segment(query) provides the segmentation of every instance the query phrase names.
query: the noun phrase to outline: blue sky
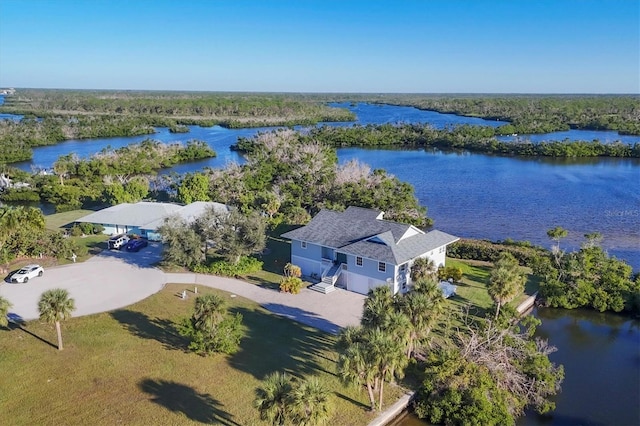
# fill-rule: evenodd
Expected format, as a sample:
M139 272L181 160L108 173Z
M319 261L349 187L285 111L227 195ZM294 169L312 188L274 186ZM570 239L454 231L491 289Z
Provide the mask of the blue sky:
M377 1L321 0L261 1L63 0L0 0L0 87L238 91L476 93L640 93L640 3L636 0L509 0Z

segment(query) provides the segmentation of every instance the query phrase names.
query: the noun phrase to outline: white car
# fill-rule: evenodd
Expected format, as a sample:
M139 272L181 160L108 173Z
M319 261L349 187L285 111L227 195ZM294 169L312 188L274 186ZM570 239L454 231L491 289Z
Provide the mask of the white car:
M35 264L27 265L16 272L11 276L11 283L27 283L31 279L36 277L40 277L44 274L44 270L40 265Z

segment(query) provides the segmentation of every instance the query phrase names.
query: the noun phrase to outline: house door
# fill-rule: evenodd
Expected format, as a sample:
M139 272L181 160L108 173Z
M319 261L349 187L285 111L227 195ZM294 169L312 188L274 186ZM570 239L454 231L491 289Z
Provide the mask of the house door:
M345 253L337 253L337 257L336 261L338 264L342 263L346 264L347 262L347 257Z

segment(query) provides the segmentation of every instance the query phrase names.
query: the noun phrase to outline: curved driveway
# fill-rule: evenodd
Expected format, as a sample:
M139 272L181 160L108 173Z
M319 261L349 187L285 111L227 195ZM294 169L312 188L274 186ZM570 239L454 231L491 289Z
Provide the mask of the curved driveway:
M255 301L272 312L335 334L341 327L359 324L365 296L339 289L327 295L305 289L297 296L261 287L238 280L222 277L189 273L183 274L166 273L150 266L159 260L161 248L158 244L153 244L137 253L104 251L84 262L46 269L43 277L31 280L26 284L12 284L4 282L0 285L0 295L8 299L13 305L9 316L14 320L30 320L38 318L37 303L43 291L55 288L65 288L75 300L76 309L72 315L80 316L113 310L133 304L156 293L167 283L182 283L191 297L195 286L206 286L228 291Z

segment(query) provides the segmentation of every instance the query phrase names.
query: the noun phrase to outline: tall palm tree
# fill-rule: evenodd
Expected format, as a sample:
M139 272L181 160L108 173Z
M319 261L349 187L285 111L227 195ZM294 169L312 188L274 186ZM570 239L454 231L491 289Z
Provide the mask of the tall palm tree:
M356 342L350 346L340 354L338 362L338 372L340 377L344 382L351 383L357 386L365 385L367 391L370 401L371 412L376 410L376 402L374 394L374 386L376 378L376 373L371 362L369 349L366 342Z
M509 252L503 252L495 264L490 274L490 281L487 289L489 294L497 305L495 317L497 319L502 305L511 301L520 293L524 290L525 275L517 260Z
M227 310L226 305L226 301L220 296L216 294L208 294L197 297L195 303L195 308L193 316L193 323L195 328L202 331L213 331L218 324L224 319Z
M43 293L38 303L38 308L40 315L40 319L50 323L55 323L58 341L58 349L63 350L62 334L61 333L60 321L71 317L71 312L76 309L74 299L70 298L67 290L63 289L52 289Z
M444 299L442 295L442 291L436 287L438 292L422 292L414 291L409 293L400 299L400 310L407 317L410 324L410 331L407 349L407 357L410 358L413 353L421 342L425 340L436 323L442 314L444 306Z
M383 402L384 382L393 380L395 372L403 369L408 365L408 360L405 354L405 347L399 342L394 337L391 333L385 332L379 329L370 330L367 348L372 368L376 375L375 380L378 392L378 406L381 411L383 407Z
M393 304L394 300L390 287L385 286L381 286L375 288L370 291L366 300L365 301L361 323L364 327L378 327L383 326L387 321L388 314L392 312L394 308Z
M290 414L291 406L290 396L293 389L292 381L285 373L275 372L265 378L260 388L256 389L256 397L254 401L254 405L260 412L261 419L269 421L273 425L284 425Z
M325 422L330 417L330 392L317 377L310 377L298 385L293 391L291 395L291 402L293 414L292 419L293 424L304 426L314 426Z
M12 305L8 300L0 296L0 327L6 327L8 324L8 317L7 317L9 309Z

